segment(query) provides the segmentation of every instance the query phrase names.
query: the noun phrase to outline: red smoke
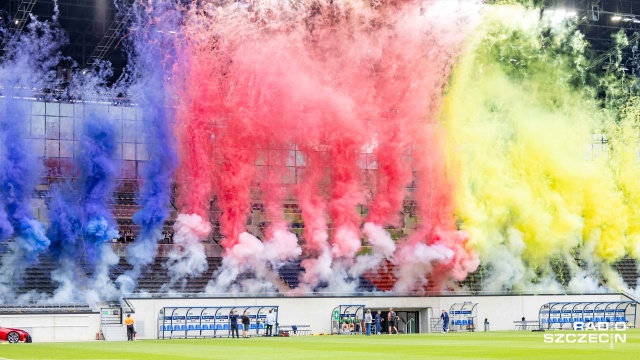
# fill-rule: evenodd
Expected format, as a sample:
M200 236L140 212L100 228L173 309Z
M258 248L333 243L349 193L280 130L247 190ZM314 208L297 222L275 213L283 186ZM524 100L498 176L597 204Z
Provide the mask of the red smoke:
M211 70L208 66L209 61L203 61L202 52L195 48L185 47L182 52L184 57L177 69L177 75L184 81L176 83L176 91L179 95L180 99L176 114L176 130L179 143L178 153L180 160L180 165L176 174L176 178L178 185L178 207L181 212L187 214L196 214L204 219L208 219L207 206L212 194L212 163L213 143L211 137L213 124L211 116L214 107L212 103L215 99L215 89L209 81Z
M271 8L256 1L248 11L239 7L211 7L191 15L185 30L188 45L193 48L184 80L184 110L179 112L182 166L179 175L181 205L190 212L203 213L204 201L212 195L210 180L215 174L215 188L221 213L220 222L226 251L234 246L245 229L251 206L251 189L262 189L268 217L274 221L265 234L270 236L285 225L282 214L284 188L276 183L292 176L284 164L296 146L305 156L306 166L298 168L296 195L303 213L306 255L316 258L330 247L333 259L353 259L361 246L360 226L362 221L357 207L365 202L362 154L367 147L374 147L378 166L375 193L371 202L368 220L379 225L396 224L412 169L417 171L415 199L418 204L419 230L405 242L406 246L439 244L452 250L454 257L436 267L443 279L462 277L471 267L467 263L472 256L464 249L464 239L455 232L450 182L446 177L444 158L434 128L440 99L458 48L464 37L464 25L456 22L464 17L468 3L432 2L422 7L398 4L373 7L364 3L340 4L318 1L303 10L283 7ZM439 256L424 254L423 259L441 259L450 252L439 251ZM327 214L333 228L328 244ZM426 272L412 282L417 283L426 278ZM215 134L215 153L212 148L211 134ZM323 259L324 270L313 274L326 273L327 260ZM258 178L263 184L251 183Z

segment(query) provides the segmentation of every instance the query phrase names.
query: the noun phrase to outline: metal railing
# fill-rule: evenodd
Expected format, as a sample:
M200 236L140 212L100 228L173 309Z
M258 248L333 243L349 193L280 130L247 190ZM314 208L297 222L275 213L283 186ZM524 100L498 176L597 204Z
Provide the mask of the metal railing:
M414 331L415 327L415 320L414 318L410 318L405 324L405 332L406 334L410 334Z
M126 297L123 297L121 300L121 304L122 310L123 312L128 314L133 313L135 313L135 307L130 303Z

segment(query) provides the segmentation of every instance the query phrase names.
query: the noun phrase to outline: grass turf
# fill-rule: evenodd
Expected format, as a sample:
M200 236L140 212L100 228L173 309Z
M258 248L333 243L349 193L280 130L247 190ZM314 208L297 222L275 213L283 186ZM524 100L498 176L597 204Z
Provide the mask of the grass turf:
M256 360L275 359L279 360L342 359L354 360L379 358L404 360L417 359L597 359L634 359L640 351L640 330L626 330L626 343L605 344L601 343L579 344L575 343L553 344L543 342L543 335L557 332L536 333L512 331L508 332L431 334L363 336L316 336L281 338L223 339L195 339L143 340L132 342L103 342L8 344L0 344L0 359L129 359L133 360L154 359L211 359Z

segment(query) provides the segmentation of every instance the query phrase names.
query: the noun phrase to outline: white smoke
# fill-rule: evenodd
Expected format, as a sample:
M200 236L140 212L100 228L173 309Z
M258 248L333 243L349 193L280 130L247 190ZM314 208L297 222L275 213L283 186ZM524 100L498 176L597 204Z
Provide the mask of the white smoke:
M15 291L15 281L24 277L27 267L31 266L37 260L37 255L47 248L50 243L46 236L44 226L37 220L25 217L20 221L22 233L14 238L14 240L8 243L8 247L11 251L4 254L1 259L0 272L0 303L6 303L16 298ZM34 259L34 253L36 258Z
M366 222L363 227L363 232L372 246L373 254L381 256L390 259L393 255L396 249L396 245L392 238L387 230L380 226L370 222Z
M426 275L432 272L434 264L439 263L447 263L454 257L454 251L444 246L438 244L431 246L421 243L407 243L399 247L394 258L394 261L396 265L394 273L398 281L394 284L393 291L404 292L417 289L427 284Z
M144 267L153 262L158 250L158 245L157 241L163 237L160 229L154 229L146 238L139 236L134 243L127 247L127 262L132 265L132 269L119 276L116 282L119 286L123 294L132 293L135 289L139 278Z
M331 253L326 243L323 243L322 249L317 258L312 258L304 259L301 263L301 265L305 271L300 274L300 284L297 290L299 292L306 293L313 292L320 282L328 282L333 276L332 264L333 260Z
M334 258L353 258L361 247L361 241L358 232L350 227L346 226L342 226L334 229L335 235L331 247L331 251Z
M483 281L483 291L497 292L508 291L516 288L520 288L533 277L533 272L526 267L521 257L526 248L526 244L523 239L523 234L516 229L510 228L507 231L507 237L506 242L495 247L491 247L486 251L489 255L485 257L485 263L490 270L487 276Z
M298 244L297 237L293 234L284 230L276 230L273 237L265 242L261 242L258 238L246 232L239 234L238 243L228 250L223 259L223 263L216 273L214 279L210 281L205 290L206 293L220 293L246 291L258 293L272 292L276 289L283 293L290 290L279 277L278 269L288 262L299 257L301 253L301 249ZM254 274L256 278L244 279L238 279L239 274L250 273Z
M347 294L357 291L359 284L359 278L351 276L352 262L348 259L341 258L339 259L335 259L331 265L332 275L328 280L326 289L322 290L330 293Z
M173 250L169 253L167 262L163 265L168 271L171 278L168 284L163 285L160 291L168 292L178 283L182 290L186 285L186 277L197 277L207 270L208 266L205 250L201 241L207 238L211 230L211 225L208 221L204 221L198 214L179 214L174 225L174 245Z
M363 232L371 246L371 254L366 254L358 256L354 265L350 268L348 272L351 277L357 278L366 272L377 269L385 258L388 259L392 259L396 249L396 245L388 231L383 228L383 227L370 222L366 222L363 227Z
M103 243L101 251L101 257L96 267L95 272L91 279L91 283L89 288L84 295L86 303L90 305L95 305L100 303L100 301L117 299L120 298L120 292L109 276L110 268L119 263L119 257L113 251L109 243Z
M75 280L76 279L74 275L76 269L75 262L70 259L66 258L62 260L62 266L52 272L51 277L53 281L59 284L55 291L51 300L52 303L69 303L82 301L78 292L79 286Z

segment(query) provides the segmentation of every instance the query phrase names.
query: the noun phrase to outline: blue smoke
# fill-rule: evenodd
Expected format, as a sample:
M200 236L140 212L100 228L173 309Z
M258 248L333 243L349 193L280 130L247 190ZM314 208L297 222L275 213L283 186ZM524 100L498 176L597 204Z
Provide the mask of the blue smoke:
M76 194L68 183L51 185L50 193L51 199L49 203L49 216L50 224L47 232L47 236L51 242L49 251L57 261L68 260L73 260L77 256L78 244L79 239L82 235L81 209L76 198L72 195Z
M9 104L5 101L0 113L1 121L0 129L2 136L4 158L0 164L0 194L4 203L7 220L13 230L12 235L5 223L3 227L3 240L8 236L14 235L13 249L19 258L14 260L19 268L15 272L16 276L20 276L25 268L36 263L39 255L48 248L50 242L46 236L42 224L34 219L31 204L31 199L42 167L35 157L30 154L31 147L26 139L26 131L30 118L24 104L16 101Z
M7 239L13 232L13 228L11 224L8 219L6 211L4 209L4 205L1 201L0 204L0 242Z
M31 200L41 168L35 157L30 154L31 147L26 139L29 117L24 104L19 101L4 101L0 111L0 131L3 147L2 151L3 157L0 161L0 193L6 213L6 221L2 228L2 242L13 236L13 240L7 244L11 252L2 255L0 270L0 303L14 301L16 288L22 282L26 269L30 266L37 264L39 255L47 249L50 243L45 234L45 230L41 223L34 219L31 204Z
M115 128L109 120L95 112L91 112L84 122L83 134L81 144L81 153L79 159L79 163L81 174L83 213L85 222L83 230L85 255L89 265L96 266L101 258L104 243L108 242L119 235L117 230L108 204L111 202L115 185L114 179L115 171L113 156L116 150Z
M170 216L170 204L172 189L172 176L177 166L177 156L171 128L173 117L172 101L164 81L171 77L170 71L175 58L175 36L169 30L176 25L170 2L159 1L150 9L157 22L152 26L150 19L145 17L150 13L143 11L138 12L138 25L146 25L144 31L138 31L133 38L133 66L130 70L132 75L134 91L141 97L142 120L144 124L149 160L145 162L142 174L142 183L137 201L141 208L133 217L133 222L141 227L136 242L127 248L127 260L134 268L118 279L123 292L130 292L134 290L142 268L154 261L157 251L157 242L162 237L161 233L165 220Z
M26 268L38 262L39 255L47 249L50 242L41 223L34 218L31 201L42 167L40 161L31 154L32 147L28 140L30 119L27 102L20 98L34 96L33 91L43 92L39 95L48 98L52 92L45 91L56 87L60 81L56 79L56 66L61 59L60 47L67 41L63 32L56 28L56 16L53 22L42 22L32 18L27 32L17 33L7 28L0 28L0 41L4 53L0 61L0 87L5 98L0 102L0 134L2 142L0 165L0 202L3 208L0 212L0 242L12 237L13 241L8 244L11 252L3 255L0 270L0 301L13 299L16 285L21 281ZM53 12L57 14L57 5Z

